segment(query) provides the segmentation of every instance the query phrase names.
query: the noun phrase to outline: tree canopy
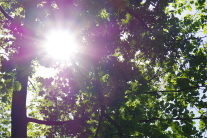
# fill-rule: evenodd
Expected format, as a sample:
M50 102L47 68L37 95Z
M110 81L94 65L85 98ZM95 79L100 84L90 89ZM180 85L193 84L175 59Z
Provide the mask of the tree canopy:
M163 137L203 137L207 125L206 80L207 63L205 35L207 31L206 19L207 13L205 0L105 0L1 0L0 5L0 62L0 137L38 137L42 136L51 137L92 137L97 138L124 137ZM44 47L48 31L59 29L66 30L74 34L78 50L67 59L61 60L53 58ZM48 78L36 76L36 71L39 66L54 69L58 73ZM194 120L199 120L199 129L197 126ZM56 47L64 49L59 42ZM188 14L193 10L195 14ZM177 16L185 14L182 18ZM198 35L201 30L203 35ZM30 102L26 101L29 97Z

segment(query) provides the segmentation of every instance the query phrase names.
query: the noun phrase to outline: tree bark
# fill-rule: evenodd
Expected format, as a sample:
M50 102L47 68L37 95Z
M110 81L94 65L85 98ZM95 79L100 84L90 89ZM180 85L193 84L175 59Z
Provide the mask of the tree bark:
M12 138L26 138L27 136L27 125L26 108L26 101L27 91L28 75L24 75L24 71L22 70L17 73L17 78L16 80L20 82L22 86L21 90L19 91L15 91L13 92L12 103L12 111L11 115L12 121Z
M25 19L24 26L21 28L17 28L17 31L19 31L19 34L22 34L21 39L17 40L16 44L16 48L19 48L18 53L14 58L15 58L15 62L18 66L16 68L16 81L18 81L21 83L21 87L22 87L20 91L13 91L12 101L12 105L11 120L12 120L11 125L11 132L12 138L26 138L27 136L27 126L26 105L27 89L28 81L28 77L30 74L30 68L31 62L35 55L34 34L34 30L32 30L36 28L34 26L35 20L34 9L36 6L34 2L36 2L33 0L29 0L31 1L25 1L24 0L23 5L25 12Z

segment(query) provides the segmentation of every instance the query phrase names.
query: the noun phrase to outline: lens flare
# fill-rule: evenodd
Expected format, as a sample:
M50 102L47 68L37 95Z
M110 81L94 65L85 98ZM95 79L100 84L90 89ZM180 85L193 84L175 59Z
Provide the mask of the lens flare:
M75 35L72 34L65 31L51 31L47 36L47 38L45 46L46 52L52 57L56 59L65 60L65 59L69 59L77 50L77 44L75 40Z

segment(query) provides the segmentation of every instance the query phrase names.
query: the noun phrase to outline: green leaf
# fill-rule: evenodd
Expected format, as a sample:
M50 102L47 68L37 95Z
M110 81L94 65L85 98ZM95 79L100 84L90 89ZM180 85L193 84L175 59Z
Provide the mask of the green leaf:
M14 91L20 91L21 89L21 83L20 85L19 81L14 81L14 85L13 89L14 87Z
M47 103L47 107L49 107L53 105L53 101L49 100Z

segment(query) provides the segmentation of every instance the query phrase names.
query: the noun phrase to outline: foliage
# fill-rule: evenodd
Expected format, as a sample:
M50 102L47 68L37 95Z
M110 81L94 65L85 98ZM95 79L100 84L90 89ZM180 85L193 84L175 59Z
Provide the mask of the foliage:
M15 121L17 103L22 99L15 101L16 96L24 97L27 93L34 96L27 108L27 137L34 137L45 136L50 137L203 137L201 133L205 132L207 115L205 111L206 105L206 51L207 43L202 40L206 37L200 37L196 34L202 29L206 35L207 30L205 0L175 0L153 0L149 1L135 0L63 0L29 0L14 0L10 1L2 0L1 5L0 23L1 29L1 54L0 93L1 117L0 137L16 137L8 129L18 129L11 122L10 114ZM58 61L48 56L42 45L45 40L44 32L58 27L64 28L76 33L80 49L72 58L64 62ZM38 65L56 69L58 73L52 78L44 78L35 76L35 69ZM194 7L198 11L196 15L186 14L182 19L175 17L187 10L191 11ZM199 131L196 127L194 119L200 119ZM193 112L190 108L196 108L198 113ZM22 111L18 117L25 116ZM169 5L173 6L170 10Z

